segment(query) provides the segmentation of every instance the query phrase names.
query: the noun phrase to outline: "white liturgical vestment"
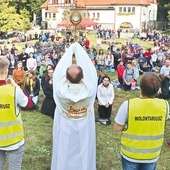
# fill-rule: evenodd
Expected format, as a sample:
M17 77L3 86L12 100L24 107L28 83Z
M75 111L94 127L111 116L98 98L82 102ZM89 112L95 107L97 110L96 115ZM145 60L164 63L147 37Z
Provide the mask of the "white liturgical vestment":
M55 70L53 78L53 95L57 106L55 112L54 122L53 127L53 146L52 161L51 170L96 170L96 143L95 130L94 107L94 102L96 94L97 86L97 75L96 70L92 62L87 54L80 44L74 42L67 50L59 62ZM84 77L80 84L73 84L66 80L66 69L72 65L72 58L73 52L75 55L76 63L82 68Z

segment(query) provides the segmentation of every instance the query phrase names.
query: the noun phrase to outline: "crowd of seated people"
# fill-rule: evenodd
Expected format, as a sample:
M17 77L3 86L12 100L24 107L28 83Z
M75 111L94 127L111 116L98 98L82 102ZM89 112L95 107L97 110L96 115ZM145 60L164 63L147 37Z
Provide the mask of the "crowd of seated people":
M84 37L84 34L83 37L79 38L78 41L83 47L86 51L98 72L104 70L104 72L112 74L112 72L116 71L118 80L120 85L117 87L126 90L133 90L132 86L138 88L138 77L145 72L150 72L155 71L159 73L160 71L166 64L167 59L170 57L170 48L166 47L164 43L158 43L157 38L155 41L152 48L145 49L138 43L133 40L132 41L128 41L123 45L121 46L115 42L107 43L108 47L101 46L99 47L91 44L90 39ZM46 89L48 89L50 94L52 91L52 86L48 71L48 67L54 70L58 63L69 46L73 40L68 36L57 42L47 41L43 41L39 40L34 44L26 43L25 48L23 48L21 53L18 53L18 49L16 47L13 43L11 49L8 49L6 45L4 48L0 47L0 54L6 56L10 61L8 77L13 77L16 82L21 88L30 98L33 103L32 109L36 108L39 98L39 92L42 87L44 99L45 101L49 96L47 90L44 90L44 84ZM52 116L53 118L53 113L48 113L48 110L47 113L43 113ZM127 70L129 66L132 71ZM42 113L44 109L41 109ZM161 72L162 76L164 74ZM87 39L88 41L88 46L87 43Z

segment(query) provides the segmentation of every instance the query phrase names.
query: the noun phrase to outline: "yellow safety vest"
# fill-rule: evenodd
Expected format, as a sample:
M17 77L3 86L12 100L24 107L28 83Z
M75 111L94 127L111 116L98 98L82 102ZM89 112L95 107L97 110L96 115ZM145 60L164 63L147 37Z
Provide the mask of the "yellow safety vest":
M11 145L13 145L19 142L23 139L24 135L24 133L22 123L21 113L20 112L17 116L16 114L15 97L15 88L10 85L2 85L4 86L0 86L0 147L7 147Z
M163 141L164 135L165 119L166 121L167 105L165 101L166 100L158 99L145 99L135 98L129 100L128 117L128 119L127 130L123 131L123 133L121 139L121 152L126 156L132 159L139 160L150 160L154 159L158 157L160 153Z

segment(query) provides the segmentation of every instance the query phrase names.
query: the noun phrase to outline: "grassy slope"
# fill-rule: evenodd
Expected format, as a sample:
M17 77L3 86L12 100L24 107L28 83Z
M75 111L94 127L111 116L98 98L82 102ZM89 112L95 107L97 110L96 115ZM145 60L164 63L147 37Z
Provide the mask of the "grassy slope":
M40 113L40 107L38 111L29 112L23 111L23 120L25 132L25 151L23 161L23 170L50 170L51 159L52 147L52 126L53 122L51 118ZM120 139L121 133L113 133L113 121L118 109L122 102L129 98L136 97L134 96L139 96L139 91L130 92L126 92L115 89L115 99L113 105L112 122L111 126L103 126L99 124L96 124L97 151L97 170L121 170L120 147ZM170 123L168 120L166 126L165 141L161 154L161 156L158 162L158 170L168 170L170 166L170 154L169 149L165 142L170 140L170 133L169 135L170 126L169 128ZM96 36L92 35L88 35L89 39L91 40L91 44L96 44ZM152 44L146 43L141 42L145 48L150 46ZM39 106L41 105L43 98L42 92L41 91ZM116 76L115 72L110 74L111 79L114 79ZM97 108L97 100L95 106L96 117L98 117ZM127 40L122 39L114 41L120 41L124 43ZM15 46L21 47L25 44L19 44ZM107 47L106 45L102 45L103 49Z

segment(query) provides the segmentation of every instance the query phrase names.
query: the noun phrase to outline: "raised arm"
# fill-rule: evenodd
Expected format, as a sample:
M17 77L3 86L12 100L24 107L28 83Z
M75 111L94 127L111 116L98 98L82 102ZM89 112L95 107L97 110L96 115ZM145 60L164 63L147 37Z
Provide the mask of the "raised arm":
M75 48L75 52L76 62L83 70L84 76L84 80L82 80L86 83L87 81L88 83L91 87L91 88L93 87L95 91L97 88L97 73L95 68L89 57L86 52L80 44L76 43L72 44L76 46L73 47Z

